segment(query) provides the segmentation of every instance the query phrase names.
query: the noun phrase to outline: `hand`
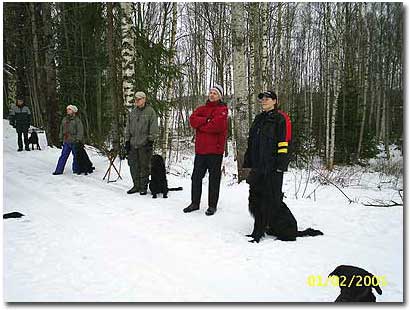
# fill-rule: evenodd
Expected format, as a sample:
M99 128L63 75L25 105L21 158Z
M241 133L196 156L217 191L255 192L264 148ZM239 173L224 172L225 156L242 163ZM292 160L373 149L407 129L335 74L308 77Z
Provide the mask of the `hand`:
M151 149L153 147L154 141L148 140L146 144L146 146L150 147Z
M77 150L80 149L82 144L81 145L81 141L76 141L72 144L73 146L73 148Z
M281 173L284 171L280 169L276 169L276 172Z
M206 123L208 123L213 119L209 117L206 119Z
M248 176L246 178L246 183L248 183L250 185L255 185L259 180L260 182L262 174L258 171L253 169L251 171L250 169Z
M125 149L127 154L130 152L131 148L130 141L126 141L125 144Z

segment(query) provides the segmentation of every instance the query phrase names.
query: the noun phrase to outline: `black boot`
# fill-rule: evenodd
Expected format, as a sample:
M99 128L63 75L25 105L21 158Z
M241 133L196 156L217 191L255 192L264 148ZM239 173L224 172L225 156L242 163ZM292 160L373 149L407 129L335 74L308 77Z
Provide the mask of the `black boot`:
M25 149L27 151L31 151L29 146L26 146Z
M184 208L183 211L184 213L188 213L196 210L199 210L199 205L194 203L191 203L188 207Z
M216 208L214 207L210 207L206 210L205 214L208 216L212 215L216 212Z
M19 152L23 151L23 148L18 148L17 152L18 151Z
M135 186L126 192L128 193L126 194L133 194L139 192L139 189Z

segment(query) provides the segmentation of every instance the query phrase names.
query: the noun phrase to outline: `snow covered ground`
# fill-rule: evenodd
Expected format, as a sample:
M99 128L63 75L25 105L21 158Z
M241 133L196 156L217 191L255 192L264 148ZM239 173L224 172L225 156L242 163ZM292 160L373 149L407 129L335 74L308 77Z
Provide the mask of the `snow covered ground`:
M170 193L168 199L125 194L132 184L127 162L122 163L123 180L109 184L102 179L109 161L92 150L87 151L96 168L96 172L87 176L72 175L70 157L63 175L52 176L61 149L46 148L45 137L40 135L42 151L16 152L16 132L4 121L3 126L3 213L17 211L27 215L22 218L3 220L4 300L8 302L163 302L167 301L242 302L331 302L339 295L339 287L311 287L306 283L309 275L326 277L336 266L343 264L359 266L388 281L381 296L377 295L377 300L383 302L403 302L403 207L380 208L363 206L361 202L377 199L400 201L395 184L381 182L378 173L364 173L356 183L342 190L358 203L350 204L333 185L321 186L317 189L315 199L300 198L304 185L296 198L298 171L292 170L285 175L284 190L287 196L286 201L298 221L299 229L311 227L322 230L325 236L298 238L297 242L281 242L268 235L258 244L249 243L245 235L251 231L253 223L247 209L248 185L244 182L236 184L233 179L234 164L231 157L223 160L227 173L222 180L219 208L214 216L208 217L204 214L207 204L207 181L204 185L201 210L186 215L181 210L190 203L190 176L186 173L179 176L168 174L169 186L183 186L183 191ZM171 172L192 170L193 155L189 155L171 166ZM310 183L306 192L310 192L318 185Z

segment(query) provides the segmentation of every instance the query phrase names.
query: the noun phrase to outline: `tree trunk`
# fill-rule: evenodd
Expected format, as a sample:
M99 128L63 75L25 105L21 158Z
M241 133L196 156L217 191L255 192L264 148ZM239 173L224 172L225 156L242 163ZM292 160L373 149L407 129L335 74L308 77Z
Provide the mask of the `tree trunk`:
M45 118L48 135L47 136L48 145L59 145L59 124L57 119L58 111L56 76L56 67L54 59L54 49L50 47L54 46L53 33L53 17L51 13L51 9L52 3L48 2L42 2L43 12L44 35L47 48L44 53L45 55L45 62L44 66L46 75L46 100L47 104L45 108L47 112Z
M363 21L364 25L365 36L364 45L365 43L364 52L364 56L362 59L364 67L363 74L364 74L363 89L363 108L361 124L359 138L357 153L357 158L360 159L361 155L363 139L366 118L367 108L367 92L368 88L369 66L370 59L369 50L369 44L370 46L369 37L369 30L366 17L365 16L366 8L366 4L362 4L361 11L361 17Z
M163 142L162 149L162 156L166 161L169 139L169 133L170 129L169 127L170 123L169 120L169 116L172 105L172 99L171 99L173 87L174 82L173 77L168 77L167 94L166 100L169 102L165 108L164 119L164 133L162 141ZM170 49L170 56L168 60L169 67L174 65L175 49L176 38L177 22L177 3L173 1L172 6L172 24L171 28Z
M275 59L275 71L274 77L275 81L274 86L275 84L275 90L278 96L278 100L280 98L280 94L281 90L280 87L281 83L280 72L280 63L281 43L282 21L282 3L279 2L278 4L277 23L275 41L276 46Z
M132 28L132 3L128 2L121 2L122 16L122 49L121 53L122 59L122 75L123 85L122 83L123 91L123 103L128 106L132 106L134 102L134 88L133 83L135 71L134 66L134 38Z
M248 128L247 101L246 77L245 44L245 29L243 21L244 17L244 4L240 2L231 4L232 10L232 34L233 56L233 71L234 93L234 98L233 102L234 106L235 138L236 154L238 173L238 182L240 182L246 178L245 171L246 171L243 167L243 160L247 145Z
M114 28L113 21L114 23L113 10L113 3L109 2L107 4L107 16L108 20L107 35L107 44L109 63L109 75L111 83L111 89L112 111L113 111L111 128L112 136L112 145L113 149L118 151L120 147L119 119L118 97L117 94L117 80L116 65L114 39Z

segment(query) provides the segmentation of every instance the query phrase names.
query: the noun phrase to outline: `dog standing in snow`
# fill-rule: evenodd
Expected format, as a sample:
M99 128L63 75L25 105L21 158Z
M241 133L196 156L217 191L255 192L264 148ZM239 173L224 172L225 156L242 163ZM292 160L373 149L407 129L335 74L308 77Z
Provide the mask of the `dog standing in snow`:
M36 130L32 130L32 131L28 140L29 145L31 145L33 151L34 149L34 145L36 145L36 149L39 150L41 150L39 143L39 139Z

